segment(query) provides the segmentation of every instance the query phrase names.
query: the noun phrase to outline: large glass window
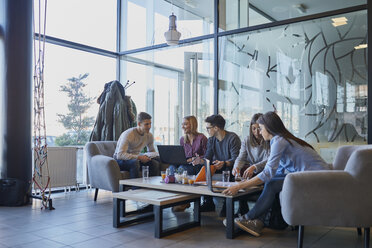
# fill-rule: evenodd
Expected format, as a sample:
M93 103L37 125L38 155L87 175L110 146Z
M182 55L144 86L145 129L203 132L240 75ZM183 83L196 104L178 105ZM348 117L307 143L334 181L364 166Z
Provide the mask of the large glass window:
M121 70L122 76L121 81L124 82L128 80L135 83L126 90L127 94L131 96L137 107L138 112L143 111L150 113L153 117L153 131L155 138L157 144L179 144L179 139L182 134L181 124L183 116L192 115L197 116L199 124L199 131L204 132L204 125L203 121L205 117L213 113L213 43L210 39L205 41L195 44L156 50L122 57L122 66Z
M46 35L71 41L112 51L116 51L117 10L117 0L65 0L61 1L47 1L46 30ZM39 15L39 0L34 0L35 15L35 19L37 22ZM42 5L40 14L43 21L44 18L44 5ZM39 24L35 22L35 31L39 32Z
M62 136L68 134L70 137L74 135L74 130L68 127L59 121L61 119L60 115L67 115L72 112L68 105L77 107L80 103L72 101L67 92L61 91L62 87L68 86L69 79L76 78L81 78L85 73L88 76L80 81L86 85L80 89L88 98L92 98L90 102L90 106L82 115L82 117L91 117L94 121L98 113L99 105L96 101L97 98L103 90L104 84L116 79L116 60L111 58L54 45L47 43L45 57L45 113L48 141L48 145L52 146L56 145L56 138L59 139L60 145L67 144L68 140L63 140ZM89 127L85 129L89 136L94 123Z
M229 36L220 38L219 88L218 92L219 111L227 120L227 129L247 136L251 116L256 112L277 111L291 132L315 145L325 159L332 161L332 155L327 149L346 143L358 144L366 143L367 133L367 51L365 47L367 35L367 11L361 11L338 16L330 17L252 32ZM342 26L334 23L341 19L346 21Z
M214 13L213 8L214 0L194 1L176 1L154 0L122 0L122 22L121 45L121 51L129 50L142 47L149 46L166 42L163 34L169 29L169 17L173 12L177 18L177 29L181 34L181 39L185 39L213 33L213 27Z
M296 3L292 3L287 1L265 0L219 0L219 25L220 31L224 31L267 23L275 21L280 21L292 18L301 17L314 14L345 8L366 4L366 0L343 1L335 0L331 0L323 1L319 0L305 1Z

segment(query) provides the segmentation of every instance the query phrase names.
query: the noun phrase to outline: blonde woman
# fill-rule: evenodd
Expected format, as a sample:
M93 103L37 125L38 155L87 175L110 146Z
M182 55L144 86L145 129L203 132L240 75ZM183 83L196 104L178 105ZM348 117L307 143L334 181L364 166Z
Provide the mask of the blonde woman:
M198 157L203 158L205 154L207 145L207 139L205 135L197 131L198 124L197 120L195 116L187 116L183 118L182 127L184 134L180 139L180 143L184 148L188 164L184 165L177 166L187 171L188 175L196 175L200 170L203 165L196 162L201 160L194 160ZM174 173L176 166L172 165L169 167L172 173Z

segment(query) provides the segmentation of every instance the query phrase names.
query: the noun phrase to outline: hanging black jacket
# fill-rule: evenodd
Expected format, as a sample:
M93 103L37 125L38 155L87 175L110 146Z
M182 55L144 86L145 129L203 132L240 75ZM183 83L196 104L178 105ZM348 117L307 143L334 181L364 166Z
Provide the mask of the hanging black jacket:
M103 91L97 101L100 105L99 111L97 117L93 130L90 137L90 141L95 141L118 140L121 133L130 128L136 126L136 118L137 112L136 107L134 103L129 96L125 96L125 91L123 85L118 81L111 81L113 82L106 83Z

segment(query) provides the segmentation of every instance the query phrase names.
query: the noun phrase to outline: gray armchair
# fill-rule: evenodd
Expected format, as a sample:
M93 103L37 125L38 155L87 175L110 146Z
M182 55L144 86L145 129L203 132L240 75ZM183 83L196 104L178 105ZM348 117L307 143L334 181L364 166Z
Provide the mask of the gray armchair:
M294 226L299 225L298 243L298 247L302 247L303 243L304 226L332 226L364 228L364 241L365 247L369 247L370 231L372 223L372 145L364 145L360 146L343 146L338 149L334 161L333 166L334 170L330 171L318 171L291 173L285 179L280 197L281 198L282 214L285 221L289 224Z
M126 179L130 178L129 172L125 171L121 171L115 159L113 159L113 155L115 151L117 141L94 141L86 143L84 150L87 162L88 174L90 183L92 187L96 188L95 193L94 201L96 201L99 189L108 190L114 192L119 192L119 180Z

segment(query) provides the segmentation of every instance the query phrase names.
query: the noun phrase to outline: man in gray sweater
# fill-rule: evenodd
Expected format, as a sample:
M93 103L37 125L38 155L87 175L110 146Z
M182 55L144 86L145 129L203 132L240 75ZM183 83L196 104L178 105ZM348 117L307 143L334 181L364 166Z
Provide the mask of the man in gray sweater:
M230 175L232 175L231 171L233 167L235 161L239 154L241 143L240 139L237 134L228 131L224 129L226 121L221 115L211 115L205 119L207 131L210 137L207 143L207 149L206 153L204 157L209 160L217 168L216 173L221 173L226 170L230 171ZM200 211L204 212L208 211L212 211L216 208L211 197L205 197L201 207ZM221 218L225 213L224 207L220 213Z
M128 129L121 134L117 143L115 152L113 156L116 160L119 166L121 171L129 171L131 178L138 178L139 171L140 167L145 166L149 166L149 171L150 176L154 176L159 174L159 162L153 158L157 157L158 155L154 148L154 140L153 136L150 132L151 126L151 121L152 117L148 114L144 112L138 113L137 122L138 122L137 127L135 127ZM141 153L144 147L147 147L147 153Z

